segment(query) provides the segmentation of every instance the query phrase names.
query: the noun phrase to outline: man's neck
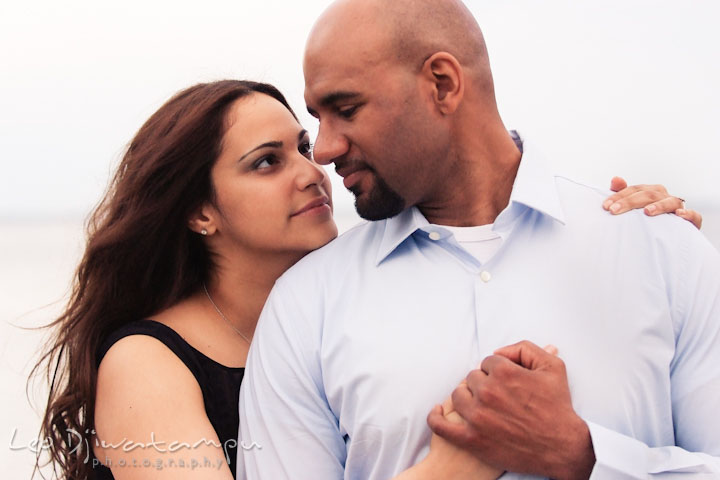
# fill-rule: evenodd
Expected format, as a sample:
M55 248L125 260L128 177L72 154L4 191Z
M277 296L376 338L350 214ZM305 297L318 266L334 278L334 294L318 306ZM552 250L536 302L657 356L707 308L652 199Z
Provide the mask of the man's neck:
M497 135L491 140L484 138L476 138L466 143L466 149L460 151L451 171L443 180L435 198L418 204L418 208L430 223L441 225L458 226L473 226L493 223L499 214L508 204L522 155L513 138L506 131L503 135Z

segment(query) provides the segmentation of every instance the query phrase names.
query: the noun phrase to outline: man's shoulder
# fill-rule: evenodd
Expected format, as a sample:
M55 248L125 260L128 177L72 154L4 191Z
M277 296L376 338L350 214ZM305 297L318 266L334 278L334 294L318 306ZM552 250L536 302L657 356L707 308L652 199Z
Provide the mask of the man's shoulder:
M594 210L604 211L601 207L603 199L614 193L609 190L576 179L570 176L559 174L555 174L554 176L558 194L563 202L563 208L569 201L581 201L583 206L592 206Z
M309 253L284 273L281 277L282 282L306 281L310 278L320 275L324 276L340 274L359 263L371 261L375 258L385 226L385 221L379 221L373 222L363 221L320 248Z
M624 237L636 240L636 243L647 247L649 242L657 246L674 247L681 243L687 245L702 243L707 243L707 239L689 222L673 214L666 214L655 216L647 216L642 209L632 210L620 215L614 215L602 208L603 200L613 193L609 190L588 184L563 175L555 175L558 194L566 219L568 228L575 230L581 229L586 235L602 234L603 238Z

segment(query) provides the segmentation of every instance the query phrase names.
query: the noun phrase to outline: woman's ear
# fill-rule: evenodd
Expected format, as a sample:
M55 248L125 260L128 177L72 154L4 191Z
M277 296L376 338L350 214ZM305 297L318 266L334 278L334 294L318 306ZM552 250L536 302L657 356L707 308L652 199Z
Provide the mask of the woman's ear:
M191 214L188 220L188 228L197 233L204 236L210 236L217 232L217 227L215 219L217 215L216 209L207 202L205 202Z
M437 52L428 58L424 63L422 68L421 75L431 84L433 100L442 114L449 115L455 112L463 99L465 82L462 66L454 56L446 52Z

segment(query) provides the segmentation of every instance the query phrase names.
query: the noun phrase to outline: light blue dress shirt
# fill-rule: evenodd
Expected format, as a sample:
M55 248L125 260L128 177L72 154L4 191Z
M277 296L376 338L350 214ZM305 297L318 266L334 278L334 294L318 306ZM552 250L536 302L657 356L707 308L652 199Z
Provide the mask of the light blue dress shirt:
M720 255L690 223L671 215L650 218L637 211L615 218L600 208L607 193L550 173L537 153L527 141L508 207L499 215L493 227L503 238L503 246L485 265L463 250L443 226L430 225L415 207L389 220L362 224L300 261L277 281L261 316L249 355L240 401L240 438L244 445L259 444L261 448L239 449L238 474L253 480L310 479L387 480L422 459L428 451L431 433L425 422L429 410L448 396L464 376L496 348L524 339L557 346L566 364L574 409L589 424L597 460L592 479L720 478ZM503 478L531 478L509 473Z

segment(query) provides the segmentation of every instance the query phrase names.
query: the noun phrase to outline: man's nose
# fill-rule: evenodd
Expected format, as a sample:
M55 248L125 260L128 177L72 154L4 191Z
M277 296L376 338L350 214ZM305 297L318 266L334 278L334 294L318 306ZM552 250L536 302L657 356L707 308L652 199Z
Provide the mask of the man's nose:
M345 137L321 122L319 128L319 132L314 144L313 153L313 158L318 164L327 165L331 163L337 158L347 153L349 147L349 143Z

